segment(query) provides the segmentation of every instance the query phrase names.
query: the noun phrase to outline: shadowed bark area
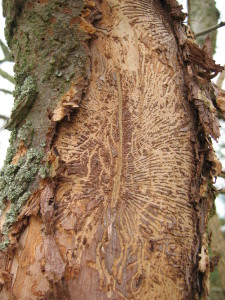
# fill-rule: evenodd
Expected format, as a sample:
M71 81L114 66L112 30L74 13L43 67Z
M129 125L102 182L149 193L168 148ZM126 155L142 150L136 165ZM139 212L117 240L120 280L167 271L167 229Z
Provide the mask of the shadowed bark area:
M79 67L59 95L56 89L49 107L44 107L43 111L48 113L48 130L39 133L46 136L45 155L43 161L48 167L47 176L36 178L31 195L14 223L9 228L9 248L1 255L2 283L1 296L6 299L13 297L18 299L193 299L203 292L207 296L209 265L207 247L208 241L206 231L207 217L212 205L213 191L211 185L220 168L212 148L210 136L217 139L219 134L216 112L213 102L215 98L213 88L208 80L221 70L207 54L198 48L192 38L188 36L182 23L183 15L176 1L152 1L98 0L84 2L74 16L76 5L71 1L71 8L63 4L55 10L51 7L51 19L54 25L65 14L70 28L60 26L60 41L70 36L70 30L80 30L76 42L82 46L87 59ZM33 113L38 100L41 106L45 94L43 84L38 81L40 91L28 115ZM62 72L70 65L77 53L71 46L71 56L67 65L67 55L63 56ZM21 144L10 164L14 164L25 151ZM17 26L26 19L26 10L31 7L26 5ZM57 44L49 43L48 60ZM43 12L48 8L48 1L41 1ZM22 126L21 122L14 119L10 126ZM53 86L55 73L51 73L49 81ZM7 214L7 208L1 219L3 225Z

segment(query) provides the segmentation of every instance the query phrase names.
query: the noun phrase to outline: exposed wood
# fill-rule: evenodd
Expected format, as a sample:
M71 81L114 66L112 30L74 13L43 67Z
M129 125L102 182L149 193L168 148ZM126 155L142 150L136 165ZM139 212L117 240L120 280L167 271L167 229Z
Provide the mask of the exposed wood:
M192 208L189 203L190 183L194 173L192 166L194 158L193 148L190 138L194 125L190 116L190 106L186 100L182 86L184 85L177 55L177 46L169 25L165 26L162 21L163 17L160 6L156 6L151 2L131 1L122 5L115 1L113 6L102 5L103 18L98 24L98 39L92 42L91 49L92 66L91 80L88 91L83 99L78 113L68 122L62 122L54 146L62 159L65 170L61 176L57 190L56 203L58 207L56 223L61 252L65 258L69 239L71 240L69 247L74 256L72 264L79 270L75 280L68 281L69 289L77 291L80 299L87 299L89 295L95 295L96 299L105 299L104 293L111 299L129 299L133 298L148 299L152 294L154 298L178 299L186 296L189 288L186 283L192 268L190 259L194 237L192 215ZM71 226L76 228L75 235L69 231L67 219L72 211ZM86 278L90 278L90 284L84 289L82 284ZM73 267L68 275L73 278ZM179 273L179 279L173 280ZM158 50L161 54L159 61ZM180 178L178 182L173 178Z
M225 73L225 68L220 74L218 78L216 83L219 88L222 89L223 81L224 83Z

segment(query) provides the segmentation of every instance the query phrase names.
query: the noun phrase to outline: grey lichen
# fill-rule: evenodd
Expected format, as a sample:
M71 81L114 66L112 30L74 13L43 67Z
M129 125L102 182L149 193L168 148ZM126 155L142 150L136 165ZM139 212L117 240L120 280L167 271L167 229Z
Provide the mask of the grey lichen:
M40 150L31 148L27 152L27 154L20 158L17 164L6 164L0 173L0 206L7 199L13 202L17 201L20 196L27 190L29 184L34 178L40 167L40 163L43 157L43 153Z
M16 149L14 145L14 141L16 137L17 133L17 130L15 129L13 130L12 130L9 141L9 146L7 150L5 161L4 163L5 165L10 163L12 160L16 152Z
M29 99L34 97L36 93L36 84L34 78L31 76L27 76L29 77L26 77L22 86L16 86L14 93L15 99L16 99L15 104L16 107L25 97L29 98ZM16 108L17 107L13 108L16 109Z
M32 126L32 122L29 120L19 129L17 137L22 141L24 142L27 147L31 144L33 139L34 129Z
M15 222L20 211L22 207L28 199L31 193L30 192L26 192L18 199L17 203L11 203L9 211L6 214L5 222L3 227L2 234L4 238L4 239L0 244L0 249L2 250L6 248L10 243L8 235L10 230L10 228L14 222Z
M49 167L46 163L45 165L40 167L38 174L42 179L44 179L48 177L50 172L49 169Z
M0 173L0 206L4 211L4 204L10 202L10 210L6 214L5 222L3 228L2 233L5 237L3 243L0 244L0 248L7 244L6 242L7 238L10 228L15 221L23 206L29 197L30 193L29 189L29 185L34 181L37 174L41 166L41 162L43 157L43 152L39 149L30 148L25 155L20 158L17 163L13 164L6 164Z

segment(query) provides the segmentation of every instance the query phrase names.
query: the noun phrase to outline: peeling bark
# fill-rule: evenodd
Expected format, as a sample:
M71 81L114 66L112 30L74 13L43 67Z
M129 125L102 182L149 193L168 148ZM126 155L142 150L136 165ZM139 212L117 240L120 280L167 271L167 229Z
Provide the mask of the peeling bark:
M198 2L194 0L189 0L189 11L188 13L190 22L189 23L194 31L197 32L201 31L201 29L213 26L218 22L219 14L216 7L215 1L210 0L202 2ZM209 223L209 227L212 232L212 241L211 246L212 252L215 257L221 256L223 247L221 246L225 243L222 243L221 239L223 239L218 218L218 216L216 215L212 217ZM217 95L216 104L217 112L220 118L223 118L225 110L225 91L221 90L223 81L223 76L225 71L223 70L219 77L216 84L219 90ZM215 31L211 33L210 38L205 36L201 37L198 41L200 44L204 42L204 47L209 49L210 55L215 52L216 48L216 38L217 32ZM219 273L219 277L221 278L222 287L224 286L224 282L225 273L223 257L221 257L218 268ZM214 297L212 291L209 297ZM198 14L201 10L201 16ZM212 46L211 43L211 38L212 40Z
M214 89L209 80L223 69L216 64L205 51L200 49L182 24L183 14L176 1L145 1L98 0L82 2L63 1L56 7L57 1L38 1L27 1L16 18L17 29L10 29L10 38L17 37L22 23L30 29L27 14L31 8L40 17L40 4L43 14L49 10L47 31L50 36L48 43L38 49L42 55L48 45L48 52L32 70L34 78L42 78L44 65L56 51L55 39L59 42L77 33L76 42L82 46L74 49L71 45L71 55L61 56L68 72L69 64L79 55L74 65L75 71L67 84L62 83L58 92L57 83L64 66L45 80L37 80L37 94L34 102L28 109L27 118L35 119L34 138L27 147L32 147L40 143L40 137L45 139L43 164L47 167L46 176L39 176L28 186L31 195L14 223L10 227L10 244L1 257L2 289L0 295L6 299L91 299L173 299L196 299L203 292L207 298L209 271L207 225L208 215L213 204L213 179L220 170L220 165L215 156L211 143L211 137L217 139L219 135ZM51 25L65 19L69 26L60 26L60 38L57 34L59 27ZM18 148L10 163L24 155L24 151ZM25 121L15 119L12 125L21 128ZM85 62L79 65L82 54L86 55ZM2 229L7 215L6 211L2 216ZM9 207L11 199L4 199ZM55 38L50 38L52 30ZM20 142L17 136L15 143Z

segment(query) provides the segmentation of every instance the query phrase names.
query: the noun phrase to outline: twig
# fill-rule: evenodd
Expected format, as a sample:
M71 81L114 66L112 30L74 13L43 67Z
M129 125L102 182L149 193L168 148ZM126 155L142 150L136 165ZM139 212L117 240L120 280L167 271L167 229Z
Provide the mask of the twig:
M1 61L0 59L0 64L5 63L3 62L7 62L7 60L6 59L2 59Z
M221 189L216 191L217 196L219 194L220 194L224 195L225 193L225 188L223 188Z
M9 81L14 84L15 84L15 80L14 80L13 76L12 76L6 72L1 69L0 70L0 76L1 76Z
M12 96L13 92L5 89L1 89L0 87L0 92L2 92L6 94L11 94Z
M13 59L9 49L8 48L0 38L0 45L4 54L5 57L3 61L6 61L13 62Z
M219 176L219 177L224 178L225 178L225 172L223 170L220 175Z
M196 37L209 33L221 27L225 26L225 22L223 22L221 21L220 23L208 28L209 29L206 29L202 31L195 34Z
M213 292L223 293L223 289L219 287L210 287L210 290Z
M7 121L9 118L8 117L4 115L0 115L0 119Z

